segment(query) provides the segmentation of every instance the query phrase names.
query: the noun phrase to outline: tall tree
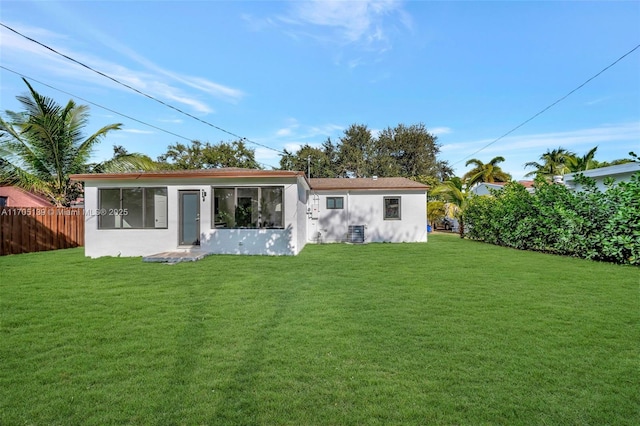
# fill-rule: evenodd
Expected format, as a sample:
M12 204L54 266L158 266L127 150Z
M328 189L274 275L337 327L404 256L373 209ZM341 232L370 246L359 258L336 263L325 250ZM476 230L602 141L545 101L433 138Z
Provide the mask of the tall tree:
M329 137L320 147L315 147L308 144L303 145L296 152L291 152L285 149L280 161L280 169L287 170L303 171L308 174L308 177L319 178L332 178L341 176L342 169L339 167L337 147L333 143Z
M229 143L224 142L214 145L207 143L203 143L197 140L187 145L181 143L177 143L169 146L167 152L158 157L158 162L163 163L169 168L176 169L206 169L232 167L256 169L260 169L260 166L255 159L255 154L254 150L247 147L243 141L236 141Z
M487 182L491 183L498 182L507 182L511 180L511 176L502 170L498 163L505 161L505 158L501 156L496 156L487 163L486 164L479 160L474 158L467 161L465 166L474 165L474 167L465 174L463 178L469 188L480 182Z
M382 131L378 137L374 137L367 125L353 124L345 131L338 144L334 145L328 138L319 149L306 144L295 152L285 151L280 163L280 168L292 170L311 170L312 177L367 177L375 175L383 177L402 176L432 185L447 179L453 175L453 171L447 162L436 160L439 149L436 137L430 134L422 124L407 126L400 124L394 128L388 128Z
M340 138L337 148L337 159L340 169L339 171L341 176L365 177L371 174L371 161L374 150L374 139L370 130L366 125L358 124L353 124L344 132L344 136Z
M67 206L83 192L81 186L70 181L69 175L87 171L87 163L96 144L110 132L121 128L121 124L111 124L103 127L87 138L82 135L89 118L89 108L85 105L77 105L72 99L63 107L50 98L43 96L36 92L26 79L23 79L29 90L29 94L16 97L26 111L18 113L6 110L7 120L0 118L0 181L6 184L10 184L45 195L54 205Z
M549 150L540 156L542 163L534 162L529 162L525 164L525 168L532 167L536 169L526 174L525 176L532 176L541 177L549 180L556 176L561 176L570 171L568 165L571 157L575 157L575 153L569 151L561 147L557 148L558 149Z
M337 177L334 171L328 154L322 148L318 148L305 144L295 153L291 153L285 149L280 161L280 165L281 169L287 170L304 171L308 177L318 178L321 177Z
M422 175L437 176L439 169L437 158L440 149L437 143L437 137L429 133L423 123L407 126L399 123L394 129L389 127L381 132L376 143L377 151L380 155L375 160L385 166L377 170L381 176L394 176L413 177Z

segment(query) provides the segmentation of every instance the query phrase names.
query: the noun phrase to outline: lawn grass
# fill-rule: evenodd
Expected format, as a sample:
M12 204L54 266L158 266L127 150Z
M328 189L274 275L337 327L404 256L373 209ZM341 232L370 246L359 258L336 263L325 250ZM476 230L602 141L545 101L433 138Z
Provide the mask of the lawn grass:
M85 258L81 249L0 257L0 424L75 425L140 424L300 425L433 424L640 425L640 269L513 250L460 239L451 235L432 235L428 244L309 245L296 257L210 256L198 262L173 265L143 263L140 258Z

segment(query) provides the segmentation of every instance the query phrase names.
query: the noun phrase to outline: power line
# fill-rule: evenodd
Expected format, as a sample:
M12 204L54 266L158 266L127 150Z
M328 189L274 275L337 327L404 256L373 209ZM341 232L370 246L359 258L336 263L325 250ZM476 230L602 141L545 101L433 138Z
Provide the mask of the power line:
M201 119L174 106L154 97L119 80L89 66L42 43L32 38L27 36L12 28L0 22L0 26L1 26L22 37L52 52L89 70L137 93L191 118L204 124L235 137L241 140L276 152L280 154L284 154L282 151L248 139Z
M603 73L639 48L640 48L640 43L603 69L588 79L577 87L566 94L531 117L501 136L469 155L451 164L451 166L458 164L464 160L473 156L499 141L525 125L545 112L568 97L572 94L580 89Z
M163 132L177 137L188 141L192 141L193 139L180 135L145 122L125 114L119 112L81 97L63 90L50 85L21 73L8 68L0 64L0 68L20 76L24 78L38 83L42 85L47 87L78 99L82 101L90 104L100 108L128 119Z
M186 137L181 135L159 127L135 118L125 114L104 106L81 97L38 80L24 74L8 68L0 64L0 68L17 75L67 95L107 111L136 122L149 127L171 135L188 141L192 143L195 139ZM274 166L256 161L259 165L274 168Z

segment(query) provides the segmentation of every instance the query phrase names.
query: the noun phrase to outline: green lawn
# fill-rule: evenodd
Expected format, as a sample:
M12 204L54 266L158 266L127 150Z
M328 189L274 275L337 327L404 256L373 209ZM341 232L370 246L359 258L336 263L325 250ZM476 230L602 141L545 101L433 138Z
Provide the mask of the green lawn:
M82 249L0 257L0 425L214 424L227 425L499 424L570 425L640 425L640 269L508 249L465 240L452 235L432 235L428 244L310 245L297 257L212 256L198 262L173 265L143 263L140 258L85 259Z

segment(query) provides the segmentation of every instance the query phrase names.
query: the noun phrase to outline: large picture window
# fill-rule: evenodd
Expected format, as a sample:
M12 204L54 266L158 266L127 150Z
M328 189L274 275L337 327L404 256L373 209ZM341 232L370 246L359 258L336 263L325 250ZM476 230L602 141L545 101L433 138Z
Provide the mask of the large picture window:
M214 213L212 227L217 228L272 228L279 229L284 228L283 209L283 187L222 187L213 189L213 209Z
M401 197L384 197L383 201L384 203L384 220L401 220Z
M99 229L133 229L156 228L167 228L167 188L108 188L98 190L99 207L97 212Z

